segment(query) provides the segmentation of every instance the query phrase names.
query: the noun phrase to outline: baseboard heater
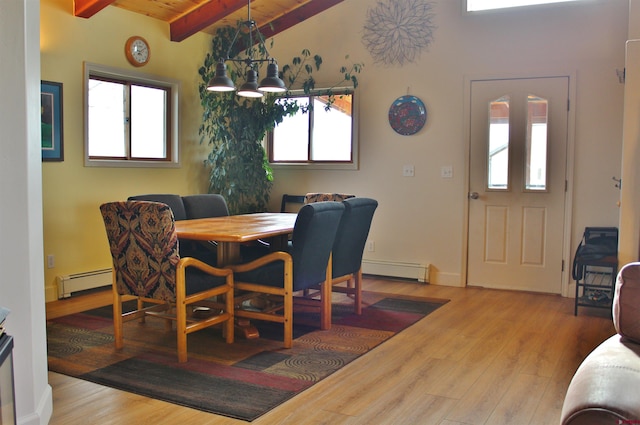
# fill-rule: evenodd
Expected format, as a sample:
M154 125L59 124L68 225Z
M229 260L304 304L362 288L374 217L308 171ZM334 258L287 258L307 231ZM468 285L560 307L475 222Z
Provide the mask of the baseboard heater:
M57 276L58 299L69 298L73 293L112 285L112 269L105 269L67 275Z
M362 259L362 270L364 274L413 279L427 283L429 282L429 264L407 263L402 262L380 261Z

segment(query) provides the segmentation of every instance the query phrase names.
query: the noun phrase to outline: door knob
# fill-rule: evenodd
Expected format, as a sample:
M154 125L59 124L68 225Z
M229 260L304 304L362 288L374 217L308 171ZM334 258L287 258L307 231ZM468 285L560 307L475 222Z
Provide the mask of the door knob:
M479 197L479 196L478 192L470 192L468 195L469 199L478 199Z

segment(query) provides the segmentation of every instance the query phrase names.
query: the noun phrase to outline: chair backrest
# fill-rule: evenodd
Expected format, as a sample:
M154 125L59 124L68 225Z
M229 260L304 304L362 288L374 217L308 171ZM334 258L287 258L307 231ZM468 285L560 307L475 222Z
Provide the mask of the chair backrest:
M297 195L283 194L282 197L280 212L284 213L285 212L298 212L300 208L305 202L305 195ZM294 204L295 208L290 208L288 204Z
M170 207L174 215L174 220L183 220L187 219L186 213L182 198L180 195L174 194L145 194L128 197L128 200L131 201L135 200L144 201L158 202L166 204Z
M356 196L351 194L335 193L307 193L305 196L305 204L309 203L329 201L341 202L347 199L355 197Z
M339 223L345 208L342 203L332 202L321 202L304 205L299 212L294 227L292 238L292 247L290 251L293 261L293 286L296 291L316 285L324 281L326 277L326 270Z
M115 281L118 293L122 295L131 295L175 302L176 266L180 259L178 252L178 240L172 210L166 204L146 201L122 201L106 203L100 206L109 242L115 276Z
M228 216L229 212L225 198L219 194L198 194L194 195L188 195L182 197L187 219L192 219L213 217Z
M378 205L375 199L355 197L347 199L343 203L345 206L345 210L340 222L332 250L333 255L332 260L332 273L333 277L339 277L354 273L360 269L364 250L374 213Z

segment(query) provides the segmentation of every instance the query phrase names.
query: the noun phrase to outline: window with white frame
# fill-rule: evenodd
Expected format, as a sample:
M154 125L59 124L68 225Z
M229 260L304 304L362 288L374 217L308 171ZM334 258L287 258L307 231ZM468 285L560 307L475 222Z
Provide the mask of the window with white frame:
M545 4L556 3L560 3L574 1L581 1L579 0L466 0L468 12L477 11L498 9Z
M301 165L319 168L357 168L357 121L354 117L355 106L353 93L345 91L334 91L334 99L330 103L327 94L295 94L287 98L297 100L300 109L297 114L283 119L268 136L268 144L269 160L272 165Z
M179 81L141 74L93 64L85 64L85 166L145 167L174 167L179 165L177 124L178 116Z

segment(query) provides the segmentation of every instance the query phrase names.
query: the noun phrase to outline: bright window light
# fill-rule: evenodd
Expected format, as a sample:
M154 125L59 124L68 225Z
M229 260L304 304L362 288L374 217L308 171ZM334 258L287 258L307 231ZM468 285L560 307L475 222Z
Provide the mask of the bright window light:
M496 9L525 6L535 5L573 1L581 1L579 0L467 0L467 11L476 11Z

